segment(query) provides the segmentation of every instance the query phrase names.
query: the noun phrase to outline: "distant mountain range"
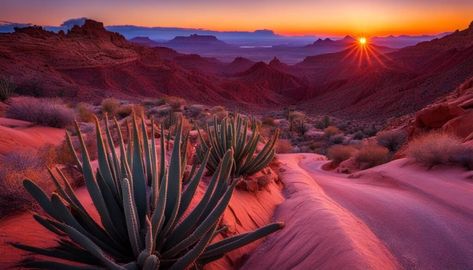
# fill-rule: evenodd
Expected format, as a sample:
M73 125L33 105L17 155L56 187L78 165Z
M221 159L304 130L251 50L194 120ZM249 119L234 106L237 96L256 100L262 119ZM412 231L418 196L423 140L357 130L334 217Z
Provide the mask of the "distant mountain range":
M161 43L169 41L178 36L189 36L194 34L201 35L213 36L220 40L230 44L241 46L290 46L303 46L313 43L317 41L317 37L313 35L299 36L285 36L274 33L274 31L265 29L252 31L217 31L195 28L161 27L146 27L131 25L114 25L110 26L105 26L107 30L120 33L127 39L132 39L136 37L147 37L152 40ZM426 41L446 35L448 33L443 33L438 35L400 36L376 37L372 39L377 45L398 48L415 45L419 42ZM42 26L47 30L57 32L61 30L66 31L70 29L75 25L82 25L86 18L78 18L76 19L70 19L66 21L59 26ZM13 32L15 27L20 27L33 26L28 23L19 23L0 21L0 32ZM330 39L322 39L327 41Z
M147 37L137 37L129 40L132 42L149 47L167 47L175 50L181 53L193 54L197 54L202 56L216 58L225 62L230 62L239 57L244 57L254 61L261 61L268 62L275 58L285 63L294 64L299 62L309 56L338 52L357 45L357 40L349 35L341 39L319 39L309 45L297 46L288 46L284 45L272 46L240 46L227 43L218 39L214 36L193 34L189 36L179 36L169 41L163 42L157 42L152 40ZM384 47L383 52L392 51L395 49Z
M169 48L143 46L129 41L121 34L107 31L101 23L89 20L81 26L73 26L70 31L57 33L45 30L40 27L30 27L18 29L13 33L0 34L0 74L13 79L19 86L43 89L45 95L88 100L98 100L110 96L129 98L158 97L165 95L181 96L192 101L210 104L224 104L233 108L270 109L296 104L310 111L328 114L349 119L380 120L416 111L453 90L466 79L473 77L473 24L468 28L443 37L398 50L372 44L365 47L351 45L337 52L309 56L290 66L277 57L267 63L240 57L228 62L195 54L183 54ZM212 43L210 47L227 46L213 37L190 36L176 39L172 43L184 44L190 41L200 40L202 44ZM316 50L328 43L344 43L342 39L316 41L307 49ZM147 42L151 40L140 38Z

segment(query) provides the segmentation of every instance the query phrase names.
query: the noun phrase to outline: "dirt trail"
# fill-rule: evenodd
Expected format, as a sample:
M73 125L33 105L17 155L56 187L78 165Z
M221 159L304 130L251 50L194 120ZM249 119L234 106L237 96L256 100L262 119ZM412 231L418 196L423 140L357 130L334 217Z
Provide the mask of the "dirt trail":
M406 163L405 158L349 176L324 171L320 168L325 162L321 156L310 154L288 154L279 156L285 170L282 174L282 179L286 186L286 200L278 209L276 213L278 219L286 220L287 226L284 231L269 237L267 242L257 250L245 265L244 269L284 269L387 269L391 268L410 269L473 269L473 183L466 172L456 168L440 168L429 171ZM267 257L272 257L272 260L261 260Z

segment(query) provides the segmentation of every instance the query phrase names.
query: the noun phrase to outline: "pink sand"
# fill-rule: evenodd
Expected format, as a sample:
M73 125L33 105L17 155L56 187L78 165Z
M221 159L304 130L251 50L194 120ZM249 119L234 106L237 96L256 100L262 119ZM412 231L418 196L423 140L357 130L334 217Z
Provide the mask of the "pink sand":
M286 200L276 211L276 218L286 220L286 227L283 231L268 237L267 241L256 250L242 269L473 269L473 183L466 177L470 175L459 168L439 168L429 171L414 165L407 164L405 159L397 160L384 165L349 176L323 171L320 167L325 163L320 156L313 154L288 154L279 156L286 170L281 175L286 188L285 192Z

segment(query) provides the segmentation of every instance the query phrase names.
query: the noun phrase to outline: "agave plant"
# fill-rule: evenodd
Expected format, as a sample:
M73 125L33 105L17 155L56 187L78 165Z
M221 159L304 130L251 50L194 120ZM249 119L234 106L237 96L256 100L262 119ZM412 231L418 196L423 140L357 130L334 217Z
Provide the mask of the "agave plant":
M81 133L76 122L76 127L81 146L80 157L74 152L69 134L67 134L67 141L83 174L87 190L98 213L98 218L93 218L78 198L64 174L58 168L54 174L50 169L50 174L58 191L49 198L44 191L31 180L24 180L24 187L33 196L47 215L34 214L34 219L47 229L58 236L57 245L49 248L42 248L16 243L15 247L43 256L43 259L26 259L20 263L22 267L45 269L181 269L196 268L222 257L226 253L263 237L283 227L281 223L273 223L254 231L230 237L217 242L212 239L225 228L220 226L220 219L229 202L237 182L229 182L233 161L233 154L231 150L226 152L211 178L203 195L194 207L190 207L210 155L210 150L205 156L202 165L193 167L189 182L186 186L182 185L184 172L181 147L184 142L181 123L177 125L170 161L166 161L163 132L161 128L160 149L156 148L155 135L157 129L152 122L151 134L148 138L148 129L144 121L133 119L127 144L124 142L119 123L114 120L118 139L117 146L114 142L108 121L105 122L105 133L103 133L96 118L96 133L98 158L95 173Z
M279 130L277 130L272 138L268 141L260 152L256 154L256 149L261 136L255 119L249 119L237 114L235 117L226 117L220 123L215 117L213 127L206 126L207 139L205 139L199 131L200 144L196 154L199 161L204 161L208 152L210 152L210 156L206 166L210 172L215 172L218 168L219 162L222 158L229 150L233 150L234 156L234 161L233 176L237 177L245 175L250 175L261 170L265 167L273 160L275 153L275 144L279 134ZM250 127L250 133L247 132Z

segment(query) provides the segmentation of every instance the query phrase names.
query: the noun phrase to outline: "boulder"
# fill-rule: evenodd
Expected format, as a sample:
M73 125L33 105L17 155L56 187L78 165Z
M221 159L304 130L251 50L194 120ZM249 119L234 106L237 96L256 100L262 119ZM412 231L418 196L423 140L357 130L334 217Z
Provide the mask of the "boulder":
M449 121L443 126L443 130L450 133L454 134L459 137L464 139L466 138L473 133L473 111L469 111L469 112L455 118Z
M417 128L428 129L437 129L442 127L446 123L450 120L456 117L463 115L465 112L463 109L455 105L442 103L440 104L428 107L420 111L416 114L415 121L415 125Z

